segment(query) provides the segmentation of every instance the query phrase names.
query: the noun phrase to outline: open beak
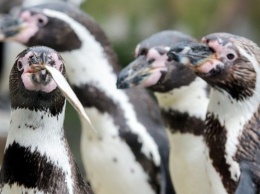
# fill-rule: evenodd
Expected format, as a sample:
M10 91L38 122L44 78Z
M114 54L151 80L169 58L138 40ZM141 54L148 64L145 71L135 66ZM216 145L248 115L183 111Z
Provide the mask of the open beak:
M160 63L155 60L153 61L147 60L146 56L140 55L132 62L119 73L117 81L117 88L120 89L124 89L134 87L148 87L156 84L160 79L163 72L167 70L167 69L164 62L160 61Z
M26 25L26 23L19 18L16 18L12 16L8 15L1 15L0 18L0 41L3 40L5 40L13 37L20 33L25 27Z

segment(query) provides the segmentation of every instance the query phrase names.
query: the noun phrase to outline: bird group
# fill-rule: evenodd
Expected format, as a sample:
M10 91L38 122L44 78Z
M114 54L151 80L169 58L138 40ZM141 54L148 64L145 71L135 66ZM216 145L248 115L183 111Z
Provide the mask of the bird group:
M116 55L103 31L94 19L69 2L54 2L22 7L15 16L5 16L0 22L0 42L13 41L28 46L16 58L12 58L15 65L5 64L3 73L9 75L9 93L0 92L0 133L4 150L0 173L0 193L44 193L131 194L260 194L260 157L258 153L260 149L259 117L260 109L260 48L251 40L228 33L215 33L204 36L199 42L190 36L180 32L168 30L157 33L140 42L135 48L135 59L121 71ZM80 116L81 128L80 150L87 179L82 178L70 149L63 128L66 100L54 79L46 70L35 70L34 65L44 65L52 66L68 79L71 87L82 104L96 131L90 130L89 125ZM145 89L151 90L157 102ZM9 118L9 126L2 114Z

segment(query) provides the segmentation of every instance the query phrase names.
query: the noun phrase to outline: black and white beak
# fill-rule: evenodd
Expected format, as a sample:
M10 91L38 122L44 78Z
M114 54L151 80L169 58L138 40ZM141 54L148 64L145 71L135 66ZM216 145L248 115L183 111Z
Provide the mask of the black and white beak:
M0 40L5 40L13 37L17 35L25 28L26 24L24 21L19 18L14 17L9 15L1 15L0 20Z
M140 55L136 57L134 61L133 61L119 73L117 81L117 88L120 89L124 89L137 86L142 87L149 87L157 84L160 80L162 76L167 70L166 64L167 60L167 56L166 54L168 50L163 53L162 54L161 48L159 53L159 50L155 48L153 48L149 50L147 55Z
M177 62L181 63L185 65L198 66L202 64L206 60L214 55L214 51L209 47L203 44L197 43L190 43L186 45L182 44L180 45L176 45L176 47L171 48L169 52L167 54L169 58L169 60L173 60Z

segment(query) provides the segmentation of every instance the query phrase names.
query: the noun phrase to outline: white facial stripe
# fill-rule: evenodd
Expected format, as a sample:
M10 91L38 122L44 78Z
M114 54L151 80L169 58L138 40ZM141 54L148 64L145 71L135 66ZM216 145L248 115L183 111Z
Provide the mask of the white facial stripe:
M142 150L147 157L151 159L150 152L152 152L154 161L157 166L160 162L160 157L158 152L158 148L152 137L146 134L148 133L143 125L139 123L133 107L124 91L116 89L116 83L117 77L107 59L104 54L104 50L100 43L95 40L95 39L85 27L71 18L65 14L54 10L44 9L43 11L47 16L60 19L69 25L74 31L82 42L82 46L80 49L69 52L65 52L61 54L66 62L67 74L71 84L78 86L88 83L92 83L101 90L124 110L125 116L127 123L134 133L139 135L143 144ZM99 129L94 126L97 130L102 130L101 128Z
M134 57L137 57L139 53L140 45L138 44L135 49L134 55L136 56Z
M173 89L172 91L165 93L155 93L155 95L157 99L161 109L167 111L171 109L174 110L184 113L186 112L191 116L204 120L205 118L206 113L209 100L206 93L206 89L205 89L207 86L206 82L201 79L202 78L197 77L196 79L187 86L183 86L177 89Z
M254 94L249 98L242 101L230 100L228 96L230 96L225 92L220 92L213 89L211 93L210 99L210 103L208 108L208 112L213 112L217 116L220 123L226 128L227 132L227 141L225 146L226 152L226 160L230 166L230 170L233 180L237 181L240 175L240 171L239 166L237 162L233 160L233 158L237 150L237 146L239 142L238 139L242 133L244 125L249 121L257 110L260 103L260 77L259 65L256 59L245 51L242 48L238 47L240 54L246 57L250 61L254 68L257 73L256 86Z
M10 145L15 141L20 145L26 147L30 148L33 153L36 149L41 155L46 155L49 160L60 168L64 170L66 175L65 179L71 194L73 193L73 184L71 168L70 161L67 150L63 141L62 140L63 134L64 110L60 115L53 117L48 113L31 111L27 109L15 109L17 110L12 110L11 117L12 122L10 124L10 128L8 134L6 145L6 149ZM34 131L29 127L30 125L38 127Z

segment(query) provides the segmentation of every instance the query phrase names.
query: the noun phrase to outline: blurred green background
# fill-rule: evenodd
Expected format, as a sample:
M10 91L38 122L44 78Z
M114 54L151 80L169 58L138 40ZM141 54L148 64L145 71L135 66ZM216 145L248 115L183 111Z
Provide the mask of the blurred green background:
M199 40L203 36L209 33L222 31L244 36L258 43L260 42L260 36L257 35L260 33L260 13L259 9L260 5L260 0L220 0L218 1L208 0L133 0L129 1L117 0L88 0L80 7L94 18L102 26L118 55L121 66L127 65L133 58L133 53L136 45L143 39L159 31L169 29L173 29L185 32L193 36ZM81 169L82 169L79 152L79 143L80 127L76 112L69 106L68 107L65 128L68 129L67 132L71 146Z

